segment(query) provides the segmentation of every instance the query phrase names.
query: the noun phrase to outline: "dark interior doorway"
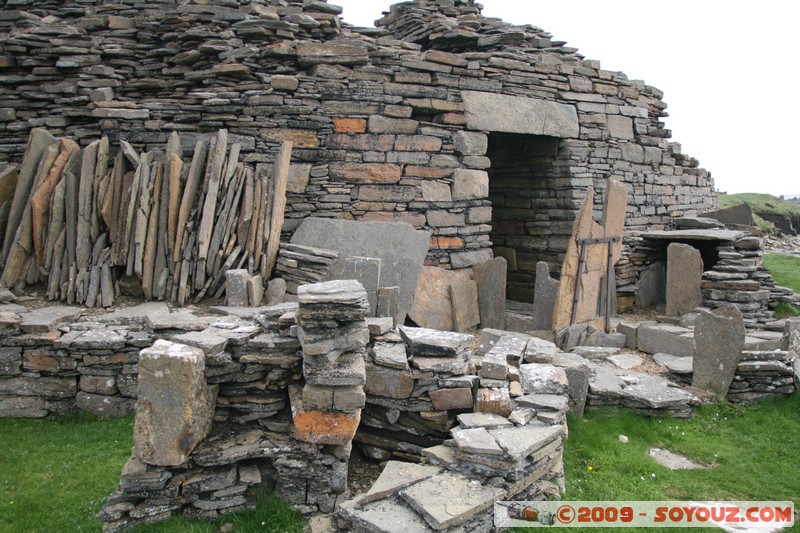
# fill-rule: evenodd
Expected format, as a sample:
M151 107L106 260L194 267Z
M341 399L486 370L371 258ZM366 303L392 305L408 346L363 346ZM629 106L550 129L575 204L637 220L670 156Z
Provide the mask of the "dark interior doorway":
M547 261L552 275L560 271L575 216L575 210L569 175L569 162L560 156L561 139L553 137L502 133L490 133L488 152L492 165L489 173L490 194L493 210L491 238L495 255L505 257L508 262L507 298L521 302L533 303L536 265L537 261Z

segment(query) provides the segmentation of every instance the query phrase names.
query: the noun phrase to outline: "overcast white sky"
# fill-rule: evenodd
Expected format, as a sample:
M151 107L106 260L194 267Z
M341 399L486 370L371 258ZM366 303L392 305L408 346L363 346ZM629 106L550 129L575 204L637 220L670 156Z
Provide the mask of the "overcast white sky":
M800 195L800 171L796 159L800 151L800 105L798 101L800 46L797 27L800 22L800 3L789 0L733 1L707 0L672 0L665 2L634 0L572 0L568 1L506 0L483 0L484 15L519 24L533 24L551 33L555 40L565 40L587 58L600 60L603 69L625 72L630 79L639 79L664 91L669 115L664 121L673 133L672 141L682 143L683 152L700 160L701 166L711 171L719 190L725 192L762 192L777 195ZM382 0L328 0L344 8L343 19L352 24L370 27L393 2Z

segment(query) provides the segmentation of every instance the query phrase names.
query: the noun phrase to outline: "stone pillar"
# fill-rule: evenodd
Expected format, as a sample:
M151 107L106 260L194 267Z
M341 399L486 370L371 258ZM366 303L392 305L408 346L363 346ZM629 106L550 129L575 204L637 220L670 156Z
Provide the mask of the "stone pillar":
M204 352L198 348L159 339L152 347L141 350L138 365L138 397L134 430L134 455L145 464L161 466L176 466L184 464L195 447L203 440L210 430L214 412L213 395L206 383Z
M800 355L800 318L788 318L785 323L782 344L782 350L795 352L796 354Z
M741 358L746 334L742 315L738 308L730 303L716 309L712 312L701 310L695 325L692 387L709 390L723 397L726 396Z
M702 295L701 288L703 269L703 263L700 251L690 245L678 243L670 243L667 249L666 316L681 316L690 312L696 308L702 306Z
M369 308L367 292L359 282L352 280L338 280L298 287L299 309L297 313L298 334L303 350L303 371L306 383L301 396L293 401L295 436L299 440L316 444L349 445L356 432L365 400L364 386L366 379L364 353L369 337L365 317Z

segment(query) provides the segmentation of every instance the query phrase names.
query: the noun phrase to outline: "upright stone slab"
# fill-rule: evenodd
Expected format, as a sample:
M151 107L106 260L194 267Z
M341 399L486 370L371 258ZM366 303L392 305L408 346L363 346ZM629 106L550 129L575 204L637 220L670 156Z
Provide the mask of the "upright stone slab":
M427 254L431 236L429 232L418 231L406 223L364 222L309 217L304 220L292 236L291 243L333 250L339 253L340 260L345 257L369 257L381 259L381 286L386 287L401 286L400 305L400 312L407 313L411 305L418 278Z
M149 348L140 351L138 367L138 397L134 430L134 453L138 459L147 464L161 466L176 466L184 464L195 447L209 432L213 417L213 400L205 379L205 358L201 349L160 339Z
M453 322L454 330L458 332L468 332L480 323L480 316L478 300L479 297L477 284L471 280L466 280L453 283L450 287L450 297L453 316Z
M641 309L649 309L654 308L665 302L666 270L665 266L663 262L656 262L641 272L641 274L636 286L635 301L636 306Z
M473 270L475 282L477 283L478 297L478 303L480 314L480 328L505 329L505 314L507 279L507 260L501 256L483 263L474 265Z
M452 271L436 267L423 267L419 276L419 280L414 293L413 304L408 311L408 315L418 326L437 330L454 331L454 323L450 291L450 286L457 282L469 281L469 272L465 270Z
M228 306L246 307L249 303L247 284L251 276L246 269L227 270L225 274L226 282L226 301Z
M602 296L601 290L605 285L603 281L614 269L614 265L621 256L621 246L627 202L627 189L624 184L610 179L607 183L606 198L602 220L602 224L595 223L592 217L594 202L594 188L588 187L587 196L575 222L562 268L556 305L553 316L553 329L559 330L574 323L588 323L600 326L602 313L597 313ZM617 238L618 240L609 244L586 244L583 255L579 241L599 238Z
M355 280L362 284L367 293L369 304L369 310L366 316L375 317L377 312L378 290L380 286L381 270L381 259L377 258L357 257L345 257L342 261L338 262L330 272L329 275L330 279L351 280Z
M702 295L701 288L703 269L703 263L700 251L690 245L679 243L670 243L667 249L666 315L671 316L681 316L690 312L696 308L702 306Z
M404 324L406 314L400 311L400 297L401 291L400 287L383 287L378 289L377 307L376 314L377 317L392 317L395 326Z
M548 263L541 261L536 264L536 272L533 307L533 330L550 330L553 326L553 315L559 286L559 282L551 278Z
M788 318L785 323L782 341L782 350L795 352L796 354L800 355L800 318Z
M723 397L727 394L742 355L745 337L745 330L742 315L738 308L731 304L725 304L712 312L701 310L695 325L692 387L709 390Z

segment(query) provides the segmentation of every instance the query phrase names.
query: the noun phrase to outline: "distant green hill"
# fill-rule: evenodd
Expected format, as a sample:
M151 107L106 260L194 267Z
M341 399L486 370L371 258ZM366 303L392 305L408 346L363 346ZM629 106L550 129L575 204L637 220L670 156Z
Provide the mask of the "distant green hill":
M741 193L739 194L723 194L718 196L718 204L720 208L725 208L746 203L752 208L753 212L761 218L774 224L780 231L790 234L796 234L800 229L800 206L788 202L772 195L757 193Z

